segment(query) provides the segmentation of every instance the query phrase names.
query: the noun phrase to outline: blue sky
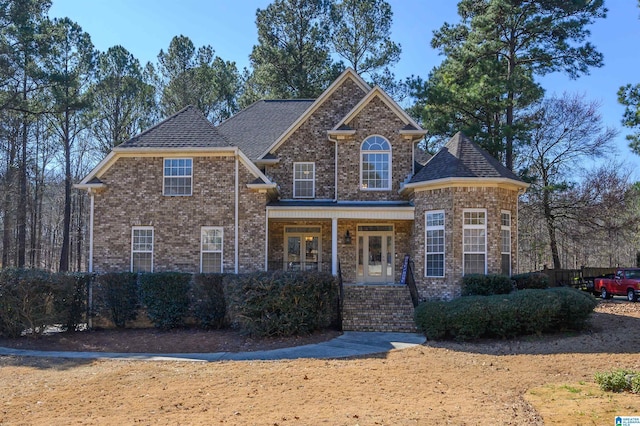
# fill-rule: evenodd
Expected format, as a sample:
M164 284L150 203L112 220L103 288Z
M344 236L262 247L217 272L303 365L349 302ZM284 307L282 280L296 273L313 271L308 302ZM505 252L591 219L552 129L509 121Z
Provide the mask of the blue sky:
M50 17L68 17L80 24L91 36L95 47L101 51L118 44L126 48L144 64L148 61L155 62L160 49L166 50L172 38L181 34L189 37L196 46L211 45L222 59L236 61L239 69L249 65L248 56L257 40L255 21L255 9L267 7L271 0L53 0ZM632 167L640 170L640 157L629 151L624 135L628 132L619 125L623 109L618 103L616 93L619 87L627 83L640 83L640 10L637 6L637 0L607 0L608 17L591 26L591 41L604 55L604 67L591 70L590 75L573 80L559 73L544 77L541 81L549 95L566 91L584 94L587 99L600 101L603 118L606 124L620 129L621 133L616 142L617 150L613 158L617 161L624 160ZM419 75L426 78L429 71L443 60L429 45L433 31L446 22L454 23L458 21L456 0L388 0L394 13L392 38L403 46L401 59L394 69L396 76L402 78L412 75ZM635 176L640 179L640 172Z

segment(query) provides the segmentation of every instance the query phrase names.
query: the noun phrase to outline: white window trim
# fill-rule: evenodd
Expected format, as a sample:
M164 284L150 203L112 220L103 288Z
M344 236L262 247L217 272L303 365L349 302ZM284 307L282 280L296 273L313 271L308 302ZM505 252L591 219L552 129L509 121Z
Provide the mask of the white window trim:
M500 218L501 230L500 240L501 250L501 255L508 254L509 256L509 276L511 276L512 270L511 271L512 251L512 240L511 242L512 236L512 216L510 211L502 210ZM503 251L504 248L502 244L502 231L509 231L509 239L508 252ZM509 225L502 225L502 215L508 215L509 219ZM502 258L501 261L502 263Z
M446 222L446 214L444 210L433 210L431 211L426 211L424 221L425 219L425 247L424 270L424 276L427 277L444 278L446 274L445 268L446 262L446 235L445 230ZM427 230L443 230L443 252L427 252ZM427 275L427 254L443 254L443 275ZM439 213L443 214L443 218L445 221L444 225L432 226L427 226L427 218L429 214L439 214Z
M293 167L293 198L315 198L315 162L294 162ZM311 180L312 184L312 194L309 196L304 196L296 195L296 182L306 182L308 181ZM312 175L311 179L300 179L296 179L296 165L312 165Z
M359 187L361 191L369 191L373 192L378 191L392 191L392 173L393 169L392 162L392 144L388 139L381 135L374 134L368 136L364 139L360 145L360 154ZM387 188L368 188L363 186L363 155L366 152L361 149L366 141L373 137L377 137L381 138L385 140L389 146L389 150L379 151L365 151L368 153L384 153L388 154L388 171Z
M487 242L488 238L487 231L487 224L488 220L487 209L479 209L463 209L462 220L463 235L462 238L462 252L463 256L462 261L462 265L463 277L465 274L464 267L466 254L484 254L484 274L487 275ZM464 231L467 229L480 229L484 230L484 251L480 252L469 252L465 251L464 244ZM465 225L465 213L473 213L475 212L480 212L484 213L484 225Z
M224 228L217 226L201 226L200 245L200 273L204 272L203 271L203 253L220 253L221 257L220 268L219 274L224 272ZM203 250L203 233L210 230L219 230L221 234L222 246L220 250Z
M155 232L153 226L133 226L131 230L131 246L130 267L130 271L134 273L134 253L149 253L149 251L143 250L134 250L134 235L135 231L140 230L152 230L151 258L151 268L150 272L154 272L154 262L155 240Z
M162 191L163 196L173 197L192 196L193 192L193 169L194 165L193 158L183 157L175 158L177 157L166 157L168 158L163 158L162 167L163 172ZM189 194L166 194L165 189L166 189L165 184L167 178L185 178L188 177L191 179L190 191ZM166 166L165 163L168 160L191 160L191 175L183 175L169 176L165 175Z

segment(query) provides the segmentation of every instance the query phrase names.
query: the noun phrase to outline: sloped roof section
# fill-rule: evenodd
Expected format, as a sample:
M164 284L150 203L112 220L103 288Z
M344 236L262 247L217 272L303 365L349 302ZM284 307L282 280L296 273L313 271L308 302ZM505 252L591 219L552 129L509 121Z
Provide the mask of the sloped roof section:
M314 102L314 100L262 100L254 103L245 109L218 125L217 129L232 145L237 146L253 161L257 160L263 152L273 144Z
M128 141L118 146L119 149L134 148L198 148L221 147L231 147L223 135L212 125L196 107L190 105L181 110L163 121L139 134Z
M505 167L487 152L460 132L458 132L437 152L412 179L409 183L416 183L449 178L500 178L521 181L516 175Z

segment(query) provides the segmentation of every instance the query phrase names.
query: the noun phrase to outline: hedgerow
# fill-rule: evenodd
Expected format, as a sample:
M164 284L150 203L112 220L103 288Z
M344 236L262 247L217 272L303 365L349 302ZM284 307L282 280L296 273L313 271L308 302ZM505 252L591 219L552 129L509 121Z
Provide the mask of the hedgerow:
M465 296L449 301L425 301L416 308L415 317L417 328L432 340L452 339L466 341L484 337L491 338L508 338L521 335L538 334L568 330L579 330L585 327L587 320L597 303L592 296L571 288L557 288L545 290L523 290L504 295L480 296Z

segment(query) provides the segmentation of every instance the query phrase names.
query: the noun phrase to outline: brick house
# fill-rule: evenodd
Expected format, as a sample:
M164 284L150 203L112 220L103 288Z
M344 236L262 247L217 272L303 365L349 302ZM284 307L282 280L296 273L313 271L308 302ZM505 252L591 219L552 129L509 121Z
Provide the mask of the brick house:
M247 272L261 270L323 270L342 275L345 285L344 328L366 330L412 330L412 307L406 286L400 283L405 255L410 256L420 298L451 298L460 294L461 277L468 273L514 273L517 263L517 201L527 185L460 132L425 163L416 145L426 133L380 87L371 87L349 68L316 100L267 100L257 102L215 127L195 107L188 107L112 150L76 187L88 191L91 200L89 269L96 272L123 271Z

